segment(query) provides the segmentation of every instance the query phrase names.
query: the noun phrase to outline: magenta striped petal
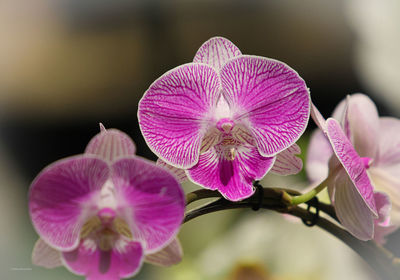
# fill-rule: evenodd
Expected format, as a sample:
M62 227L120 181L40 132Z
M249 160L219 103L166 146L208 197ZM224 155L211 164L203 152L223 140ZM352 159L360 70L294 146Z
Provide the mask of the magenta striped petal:
M233 201L239 201L251 196L254 192L252 185L253 181L263 178L271 168L275 161L275 157L265 157L261 156L255 147L241 147L234 160L227 160L223 155L216 152L215 147L200 155L199 163L189 170L187 174L192 181L208 189L217 190L227 199Z
M161 250L155 253L151 254L145 256L145 262L151 263L152 264L161 266L166 267L174 265L178 263L182 260L183 253L181 245L178 239L176 237L171 243Z
M207 129L212 118L210 114L210 109L216 106L220 93L220 84L218 74L213 68L207 65L192 63L180 66L168 72L154 82L146 92L139 104L138 117L141 130L144 137L148 145L155 154L168 163L180 168L189 168L197 163L202 139Z
M364 241L372 239L374 234L374 214L363 198L354 186L352 181L343 169L336 174L333 182L329 182L329 191L334 198L333 201L337 216L343 226L353 235L359 239Z
M160 159L157 159L156 164L166 169L171 173L174 174L180 184L188 180L184 169L180 169L168 164L164 161Z
M63 261L66 267L74 273L80 275L85 275L87 280L118 280L121 278L128 278L134 276L139 270L142 264L143 258L143 250L141 244L138 242L116 241L124 244L119 244L110 250L108 251L102 251L97 247L95 242L89 239L86 239L80 243L78 248L71 252L63 252L62 255Z
M129 136L121 131L115 129L111 129L105 130L103 126L102 127L101 132L91 139L89 143L86 148L85 153L89 154L93 154L98 156L104 160L111 162L118 158L126 156L130 156L135 154L136 149L135 145Z
M51 247L41 239L38 239L33 249L32 256L32 263L35 265L44 267L49 269L58 267L63 265L61 259L61 252Z
M353 94L348 99L348 105L346 117L346 121L348 122L351 141L360 156L365 157L375 158L377 154L379 133L379 116L375 105L371 99L365 95L361 94Z
M308 90L302 78L292 69L284 63L274 60L261 57L244 55L232 59L221 69L221 79L224 95L235 113L234 120L248 125L256 141L261 155L266 156L273 156L292 145L301 135L305 129L309 118L310 108L310 99Z
M64 159L54 163L45 169L39 174L31 185L29 199L29 210L34 227L42 239L56 249L65 250L72 250L78 245L81 226L89 215L93 214L91 211L92 195L101 188L106 181L109 175L109 168L106 162L88 155L84 155Z
M185 199L183 191L176 178L163 168L157 166L152 162L136 157L137 158L123 159L115 162L112 166L112 177L116 190L116 195L119 202L119 208L122 212L121 214L130 226L134 239L143 241L144 249L145 254L156 252L174 238L178 231L184 215Z
M363 161L354 149L351 143L344 133L339 124L335 119L329 118L327 121L327 134L328 138L337 157L346 171L354 185L356 189L364 200L374 215L377 216L374 196L373 191L373 187L369 178L366 171Z
M280 175L291 175L299 173L302 170L303 164L302 160L298 157L295 155L299 155L301 153L301 149L300 148L297 144L293 144L293 145L278 154L277 154L275 162L273 166L270 171L273 173Z
M198 63L204 63L214 67L215 69L220 70L225 63L230 59L235 57L241 55L240 51L232 42L225 38L221 37L213 37L207 41L200 47L195 56L193 62Z

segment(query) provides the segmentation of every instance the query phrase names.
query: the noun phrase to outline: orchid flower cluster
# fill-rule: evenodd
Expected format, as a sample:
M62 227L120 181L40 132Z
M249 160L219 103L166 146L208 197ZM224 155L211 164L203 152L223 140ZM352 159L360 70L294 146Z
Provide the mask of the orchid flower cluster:
M234 202L243 201L255 193L253 182L261 179L269 172L281 175L297 174L304 166L297 156L301 151L296 142L305 130L311 115L319 128L312 135L308 152L306 171L314 190L305 195L292 198L293 205L306 202L327 186L340 225L359 240L373 240L382 245L386 237L400 226L400 120L386 117L379 118L375 105L367 96L360 94L351 95L339 104L332 117L325 120L311 101L309 91L303 79L285 63L264 57L245 55L230 41L221 37L214 37L204 43L197 52L192 62L177 67L164 74L151 85L139 103L138 116L140 128L146 143L159 158L156 164L135 155L135 145L125 133L115 129L106 129L101 124L101 131L89 143L84 154L60 160L45 168L31 184L29 198L29 209L33 225L40 237L33 250L33 263L49 268L63 265L75 274L83 275L88 279L118 279L131 277L137 273L144 261L165 266L177 263L182 259L182 249L176 236L184 217L185 205L184 191L179 183L189 180L206 189L218 191L225 199Z

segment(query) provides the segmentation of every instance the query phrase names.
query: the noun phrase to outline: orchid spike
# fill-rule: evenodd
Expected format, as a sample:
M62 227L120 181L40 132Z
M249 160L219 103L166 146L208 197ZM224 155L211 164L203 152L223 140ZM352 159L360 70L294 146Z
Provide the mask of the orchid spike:
M115 129L106 130L101 125L101 132L90 141L84 154L60 160L47 167L39 174L31 185L29 197L29 210L34 227L40 236L33 253L33 263L50 268L63 264L74 273L86 276L87 280L116 279L132 277L138 272L143 261L150 257L150 262L168 266L181 260L182 252L176 236L183 218L185 204L184 193L176 178L164 169L146 160L134 155L135 145L125 133Z
M400 226L400 198L399 194L400 180L395 179L395 174L400 171L400 155L396 152L400 146L400 138L397 132L400 128L400 121L393 118L379 118L377 110L373 102L367 96L360 94L350 95L336 107L333 113L333 119L326 121L322 118L314 118L320 127L325 128L324 132L320 130L314 132L311 138L307 159L307 174L312 182L319 182L330 176L330 183L329 190L339 218L349 231L359 238L365 240L373 238L380 243L384 241L384 234L389 234L396 227ZM338 162L331 159L333 153L342 160L342 171L337 171ZM393 203L390 208L390 201L374 191L381 191L387 194ZM383 214L382 209L390 213L384 223L380 221ZM333 136L333 132L329 132L328 126L335 128L341 136ZM352 221L350 215L354 219L353 211L359 211L358 222ZM347 165L343 163L345 157L352 158ZM355 232L364 227L364 234ZM353 190L351 194L342 194L342 190L350 193L349 189ZM358 194L362 196L364 202L356 198ZM329 137L324 137L324 133ZM364 210L364 214L359 213ZM316 108L312 111L317 112Z
M217 190L226 198L233 201L245 199L254 193L251 181L263 178L269 170L283 174L290 174L298 172L302 165L296 155L300 151L294 144L304 131L308 121L310 109L309 92L302 78L292 69L282 62L258 56L242 55L239 49L230 41L221 37L214 37L203 44L194 57L194 62L180 66L166 73L154 82L146 92L139 103L138 118L142 133L150 149L165 163L179 169L184 169L188 178L192 181L208 189ZM277 154L287 151L277 159ZM275 162L280 163L273 169Z

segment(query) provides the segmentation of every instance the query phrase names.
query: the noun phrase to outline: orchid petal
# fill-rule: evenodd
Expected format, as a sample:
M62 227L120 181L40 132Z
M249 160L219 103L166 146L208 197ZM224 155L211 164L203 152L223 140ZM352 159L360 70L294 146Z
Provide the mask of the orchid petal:
M332 118L336 119L342 126L343 128L344 124L344 121L348 105L348 97L340 101L338 105L337 105L332 113Z
M62 258L65 266L74 273L80 275L86 275L86 280L118 280L121 278L128 278L134 276L139 270L142 264L143 258L143 250L141 244L138 242L116 241L124 244L119 244L107 252L99 249L94 241L86 238L86 240L82 241L79 247L73 251L69 252L62 252Z
M109 167L103 160L86 155L64 159L54 163L45 169L39 174L31 185L29 199L29 210L34 227L44 241L56 249L64 250L72 250L78 245L81 226L93 211L91 207L92 194L99 191L109 176Z
M275 160L275 157L264 157L260 155L256 147L248 146L242 146L233 160L226 159L224 155L219 152L214 148L200 155L198 164L186 171L189 179L205 188L213 190L217 190L227 199L233 201L239 201L251 196L254 192L251 181L263 178L273 165Z
M357 190L352 182L343 169L337 173L334 187L335 191L334 196L334 204L337 216L342 225L353 235L359 239L364 241L372 239L374 235L374 214L366 203L364 199ZM332 186L328 189L331 190Z
M136 240L143 241L145 254L156 252L176 236L184 216L185 200L183 191L175 177L163 168L157 166L151 162L137 157L118 160L112 166L112 179L116 190L116 194L122 210L121 214L129 225L135 241Z
M98 156L106 161L111 162L120 157L130 156L135 154L136 149L135 145L129 136L121 131L115 129L111 129L105 130L104 126L102 131L94 137L91 140L87 146L85 152L87 154L93 154Z
M157 159L156 164L166 169L171 173L174 174L179 183L182 183L188 180L184 169L180 169L168 164L164 161L160 159Z
M303 164L302 160L298 157L295 155L299 155L301 153L301 149L300 148L297 144L293 144L293 145L278 154L277 154L275 162L273 166L270 171L270 172L281 175L291 175L299 173L302 170Z
M327 121L327 134L328 138L337 157L346 171L354 185L356 189L364 200L376 217L377 214L373 192L373 188L371 184L370 180L368 176L363 162L360 157L354 149L348 138L345 135L339 124L336 119L329 118Z
M256 141L259 151L262 156L273 156L291 146L301 135L305 129L309 118L310 108L310 100L308 90L304 82L296 72L284 63L275 60L254 56L243 55L232 59L225 64L221 71L221 81L223 89L223 93L235 114L234 121L241 123L249 129Z
M392 209L390 213L391 222L396 225L400 226L400 180L398 176L394 176L380 168L372 167L368 170L374 189L376 190L385 192L390 197L392 204Z
M388 117L380 118L379 143L378 155L374 160L372 165L379 168L384 170L393 176L397 177L400 173L400 120L398 119Z
M381 224L385 224L388 222L388 218L390 220L389 216L391 209L391 203L390 199L388 195L382 192L375 192L374 195L377 210L378 214L378 219L375 220L376 223Z
M49 269L58 267L63 265L61 259L61 252L51 247L41 239L38 239L33 249L32 256L32 263L35 265L44 267Z
M361 94L355 94L350 96L348 103L347 116L348 126L349 124L350 139L358 153L362 157L366 157L375 158L377 153L379 132L379 116L375 105L371 99L365 95Z
M382 192L375 192L375 201L379 216L375 221L375 227L374 240L379 244L383 245L386 241L386 236L394 232L398 227L390 224L390 218L391 204L390 199L388 195Z
M138 117L141 130L146 142L152 151L159 157L168 163L177 167L186 169L196 164L198 160L202 139L208 127L212 117L209 113L214 106L216 105L220 95L220 84L218 74L213 68L207 65L193 63L180 66L168 72L154 82L146 92L139 104Z
M214 67L215 69L220 70L225 63L230 59L235 57L241 55L240 51L232 42L225 38L221 37L213 37L204 43L199 49L194 57L193 62L198 63L204 63Z
M310 114L315 123L318 127L320 129L323 131L327 130L326 129L326 121L325 119L314 104L312 103L311 102L311 107Z
M176 237L171 243L161 250L155 253L151 254L145 256L145 262L151 263L152 264L161 266L166 267L174 265L178 263L182 260L183 252L181 245L178 239Z
M329 160L333 153L333 151L329 141L321 130L317 129L312 133L309 144L307 155L307 161L306 169L307 175L309 179L312 183L321 182L326 178L327 178L329 169L328 166Z

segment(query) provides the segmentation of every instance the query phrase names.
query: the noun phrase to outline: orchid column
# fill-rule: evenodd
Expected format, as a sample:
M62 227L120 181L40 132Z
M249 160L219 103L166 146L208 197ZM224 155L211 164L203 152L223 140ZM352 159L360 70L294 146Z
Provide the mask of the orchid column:
M182 65L166 73L152 84L140 101L138 115L140 127L144 137L151 150L165 162L177 168L184 169L189 179L205 188L219 191L226 199L234 201L243 200L254 193L251 181L263 178L276 164L275 173L290 174L302 167L293 155L299 152L296 146L291 147L304 131L308 121L310 106L309 92L303 80L294 70L282 62L258 56L242 55L239 49L225 38L215 37L202 44L194 59L194 62ZM277 155L281 152L285 153L277 161Z

